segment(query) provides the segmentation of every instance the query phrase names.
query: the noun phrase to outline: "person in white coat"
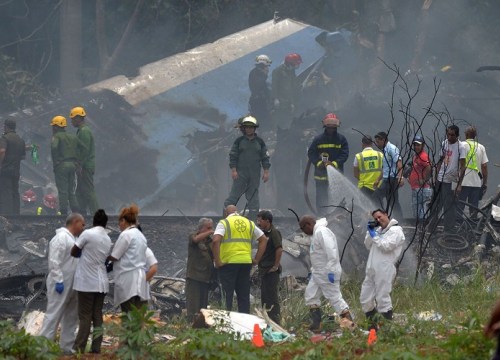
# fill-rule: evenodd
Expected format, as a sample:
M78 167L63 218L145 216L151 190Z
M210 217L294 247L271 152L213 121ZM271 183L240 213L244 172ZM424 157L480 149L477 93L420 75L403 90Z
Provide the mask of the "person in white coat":
M56 230L56 234L49 243L48 266L48 274L46 283L47 287L47 307L42 326L39 335L51 340L55 338L59 324L61 324L60 347L66 353L71 353L76 336L75 331L78 324L77 308L76 304L77 300L76 292L73 289L74 276L78 260L77 258L71 256L71 250L75 244L76 239L82 232L85 226L85 221L81 214L73 213L66 218L66 226Z
M321 294L327 299L341 318L346 318L352 321L348 305L343 298L340 289L340 282L342 270L339 258L338 248L336 238L334 234L327 226L327 220L324 218L317 220L312 216L306 215L301 218L299 224L302 231L307 235L311 236L310 254L311 266L311 274L310 279L305 291L305 304L310 307L311 324L310 331L319 331L321 328Z
M120 304L121 310L126 313L132 310L132 306L139 308L146 304L149 297L146 279L146 257L147 241L143 234L137 227L137 219L139 211L137 205L132 205L121 210L119 217L119 225L121 233L114 246L111 254L107 259L113 262L114 280L115 284L114 291L114 301L115 305Z
M372 323L371 328L377 328L373 323L375 315L379 313L388 320L392 320L393 310L391 297L392 285L396 275L396 269L395 264L400 256L405 238L402 228L395 219L390 219L387 213L384 210L378 209L372 212L373 221L369 222L364 243L368 250L370 251L366 267L366 275L361 288L360 300L363 312Z
M93 227L83 232L78 238L71 251L71 255L76 257L80 256L76 269L73 288L77 293L78 301L79 330L73 348L76 352L84 353L92 325L94 330L94 334L100 332L101 334L92 336L91 353L100 353L102 340L102 332L96 329L102 328L103 320L103 316L102 312L105 296L109 290L109 285L105 262L111 251L111 240L105 229L108 219L108 217L103 209L100 209L95 212L93 219Z

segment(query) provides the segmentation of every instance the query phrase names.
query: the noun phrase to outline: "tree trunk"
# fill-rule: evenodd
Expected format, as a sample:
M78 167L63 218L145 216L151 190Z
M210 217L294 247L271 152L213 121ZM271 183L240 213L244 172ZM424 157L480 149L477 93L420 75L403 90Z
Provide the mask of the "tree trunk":
M82 14L82 7L81 0L63 0L60 13L60 80L61 90L64 91L80 88L82 84L81 73L81 58Z

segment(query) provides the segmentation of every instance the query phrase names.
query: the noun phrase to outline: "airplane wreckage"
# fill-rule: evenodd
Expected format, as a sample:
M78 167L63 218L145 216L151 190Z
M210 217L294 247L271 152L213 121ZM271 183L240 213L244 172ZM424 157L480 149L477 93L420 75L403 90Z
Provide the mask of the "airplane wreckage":
M28 142L39 146L39 165L24 160L21 171L21 192L33 188L39 198L35 203L23 204L23 216L0 218L0 317L19 318L24 310L45 308L45 274L47 267L47 245L57 227L63 226L65 220L56 216L34 216L44 194L55 191L50 156L50 119L57 114L65 115L73 105L81 105L86 109L88 122L94 133L96 146L96 165L95 186L99 201L108 213L114 214L125 204L136 202L141 208L140 220L149 244L159 261L159 274L150 287L157 306L166 314L179 313L184 306L184 276L188 234L194 230L199 216L209 216L218 222L222 204L229 191L231 182L228 166L228 151L240 131L233 129L237 119L248 112L248 75L258 54L267 54L277 65L288 52L300 53L304 62L298 79L304 86L297 115L290 129L263 135L271 152L271 181L261 187L261 207L273 209L277 217L275 224L284 237L283 277L306 278L308 270L308 245L288 207L302 214L316 211L303 193L313 193L312 181L308 181L306 150L313 137L321 131L321 121L327 109L336 111L342 121L341 131L351 144L351 154L357 152L361 137L358 128L371 135L390 126L390 122L381 124L365 119L387 119L390 89L373 94L348 91L341 101L333 103L321 98L322 89L308 87L322 63L326 50L315 40L324 30L286 18L280 22L269 21L210 43L141 67L135 77L117 76L65 95L61 98L33 108L0 116L0 121L9 116L17 120L17 132ZM360 273L368 253L362 244L369 208L351 183L337 193L340 198L331 198L332 204L339 206L328 217L330 225L336 234L346 273ZM466 105L473 116L481 117L485 123L494 119L495 111L462 96L463 87L485 96L500 96L500 85L483 74L442 74L449 79L447 90L450 109ZM338 32L336 36L345 50L345 63L355 64L354 52L350 51L348 38ZM486 148L499 136L498 129L491 129L481 137ZM111 218L110 235L114 241L118 235L116 218ZM406 140L396 135L393 142L404 144ZM405 125L394 123L395 134ZM414 226L404 230L414 232ZM113 306L107 300L108 310Z

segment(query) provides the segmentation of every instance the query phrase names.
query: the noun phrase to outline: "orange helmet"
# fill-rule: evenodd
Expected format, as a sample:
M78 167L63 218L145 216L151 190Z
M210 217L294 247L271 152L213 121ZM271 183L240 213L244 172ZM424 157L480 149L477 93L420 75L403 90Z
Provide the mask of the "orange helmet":
M44 206L51 209L56 209L57 207L57 198L55 195L51 194L48 194L44 196L43 201Z
M324 117L323 122L323 126L326 127L339 127L340 125L340 121L336 114L332 113L329 113Z
M37 200L37 196L35 192L31 189L29 189L24 192L22 196L22 200L23 202L27 202L29 203L34 202Z

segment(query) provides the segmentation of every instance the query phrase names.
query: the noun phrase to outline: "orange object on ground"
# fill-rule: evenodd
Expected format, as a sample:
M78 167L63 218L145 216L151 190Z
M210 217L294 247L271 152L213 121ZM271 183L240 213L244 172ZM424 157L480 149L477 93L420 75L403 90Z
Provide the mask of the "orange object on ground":
M374 344L377 340L376 330L374 329L370 329L368 337L367 344L370 346Z
M262 347L264 346L264 342L260 327L259 326L258 324L255 324L253 333L252 342L256 347Z

